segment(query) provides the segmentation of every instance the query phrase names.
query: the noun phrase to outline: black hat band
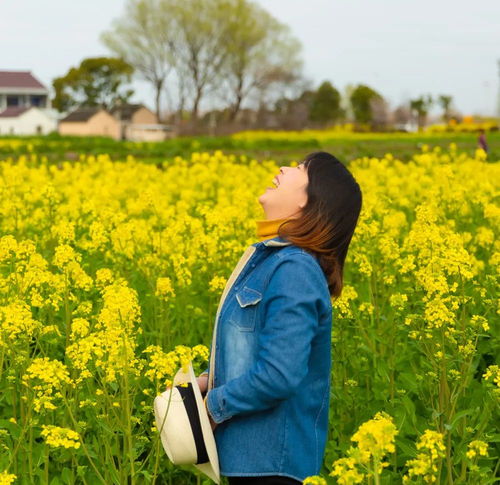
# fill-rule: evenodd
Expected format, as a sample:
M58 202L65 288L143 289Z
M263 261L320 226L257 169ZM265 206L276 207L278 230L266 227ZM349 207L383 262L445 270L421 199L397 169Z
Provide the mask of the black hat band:
M182 398L190 423L191 428L195 442L197 454L197 459L196 464L202 464L210 461L207 452L201 426L200 418L192 385L189 381L186 387L176 386Z

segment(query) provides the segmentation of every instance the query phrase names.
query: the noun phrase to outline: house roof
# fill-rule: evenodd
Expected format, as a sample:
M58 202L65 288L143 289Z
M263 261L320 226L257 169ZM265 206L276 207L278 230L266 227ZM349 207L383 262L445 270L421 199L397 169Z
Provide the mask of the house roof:
M31 106L11 106L9 107L8 107L0 113L0 117L17 117L19 116L31 108L33 107Z
M41 83L32 75L30 71L8 71L0 70L0 88L27 88L46 89L46 87Z
M78 122L87 121L98 112L104 108L98 107L86 107L84 108L78 108L59 121L64 122Z
M130 121L134 113L144 106L141 104L123 104L121 105L117 105L110 109L110 113L117 118L119 117L121 120Z

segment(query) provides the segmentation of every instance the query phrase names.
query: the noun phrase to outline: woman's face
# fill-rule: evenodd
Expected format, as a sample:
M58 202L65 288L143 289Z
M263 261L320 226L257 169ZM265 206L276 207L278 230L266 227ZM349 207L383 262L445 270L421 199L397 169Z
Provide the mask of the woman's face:
M308 177L306 168L303 162L295 167L282 166L279 173L273 178L276 182L273 186L267 187L265 191L258 199L264 210L267 219L290 218L294 218L299 217L301 211L305 206L307 202L307 193Z

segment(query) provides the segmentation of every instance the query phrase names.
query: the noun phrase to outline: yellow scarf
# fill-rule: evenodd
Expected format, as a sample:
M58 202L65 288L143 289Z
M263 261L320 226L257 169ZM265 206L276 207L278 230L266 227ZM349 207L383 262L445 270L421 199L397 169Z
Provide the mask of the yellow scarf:
M256 220L256 234L260 241L276 237L278 236L277 231L280 224L289 219L287 218L279 218L281 219L276 219Z

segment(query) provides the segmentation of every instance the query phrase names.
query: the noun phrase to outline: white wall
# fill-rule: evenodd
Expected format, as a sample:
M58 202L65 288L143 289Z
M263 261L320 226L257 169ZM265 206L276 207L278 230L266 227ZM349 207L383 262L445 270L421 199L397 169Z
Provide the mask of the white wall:
M57 130L57 120L38 108L33 107L19 116L10 118L8 117L0 117L0 135L6 135L10 134L19 135L26 135L47 134L52 131Z

